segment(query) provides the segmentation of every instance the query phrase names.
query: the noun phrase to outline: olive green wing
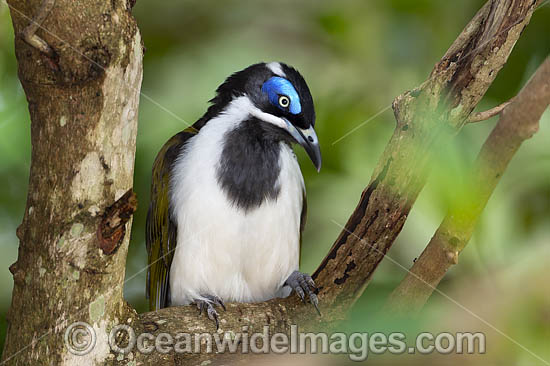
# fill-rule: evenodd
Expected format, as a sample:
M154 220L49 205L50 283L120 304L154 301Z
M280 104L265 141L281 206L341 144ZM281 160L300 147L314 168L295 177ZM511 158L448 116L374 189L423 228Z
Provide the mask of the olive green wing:
M146 221L146 246L148 254L148 266L146 291L150 309L152 311L169 306L170 295L169 280L170 268L177 242L177 227L170 214L169 205L169 193L172 165L181 152L182 147L187 140L198 133L198 129L190 127L171 138L160 150L154 162L152 173L151 199Z
M302 240L303 232L305 228L307 216L307 199L305 189L305 187L303 191L302 207L300 221L300 236L299 243L300 241L299 260L299 265L301 262L301 252Z

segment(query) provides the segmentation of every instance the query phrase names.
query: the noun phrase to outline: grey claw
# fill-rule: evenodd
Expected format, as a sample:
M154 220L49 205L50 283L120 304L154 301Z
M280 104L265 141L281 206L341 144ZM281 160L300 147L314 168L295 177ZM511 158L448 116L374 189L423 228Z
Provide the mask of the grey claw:
M316 294L312 293L310 296L310 300L314 306L319 316L321 316L321 314L320 310L318 306L318 298Z
M318 305L318 299L316 294L317 288L311 276L302 273L298 271L294 271L285 282L285 286L286 285L290 286L297 294L304 303L305 301L305 296L307 293L307 296L315 308L318 314L321 315Z
M298 286L294 289L298 295L300 297L301 301L305 303L305 294L302 288Z
M226 311L226 307L222 299L216 296L212 296L211 299L214 304L221 306L224 311Z
M316 291L317 289L316 285L312 278L308 275L307 277L306 275L306 280L307 282L310 286L311 287Z
M219 328L219 317L217 312L214 307L215 304L222 307L225 312L226 310L225 305L220 297L209 295L202 296L207 300L195 300L196 305L199 310L199 316L205 311L209 319L215 322L216 330L220 329Z
M207 308L207 314L209 319L215 322L216 328L217 331L219 328L219 323L217 311L215 310L211 304L209 304L209 305Z

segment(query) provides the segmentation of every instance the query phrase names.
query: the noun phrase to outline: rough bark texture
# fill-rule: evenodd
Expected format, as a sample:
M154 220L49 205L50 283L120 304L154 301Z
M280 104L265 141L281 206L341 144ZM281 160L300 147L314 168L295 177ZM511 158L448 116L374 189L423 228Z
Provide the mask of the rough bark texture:
M110 255L103 254L98 244L97 233L103 211L132 187L139 94L142 76L142 46L138 29L124 1L81 0L57 0L50 13L36 16L42 4L37 0L8 1L16 37L15 44L20 79L26 94L30 109L32 150L29 186L25 215L17 233L20 240L18 260L11 268L14 278L12 302L8 317L9 325L3 356L8 365L58 365L99 363L109 355L110 350L105 347L106 330L132 314L122 297L130 223L122 244ZM93 326L98 336L98 346L86 356L74 356L64 347L63 336L65 328L74 321L85 321ZM22 32L35 16L46 19L36 33L56 53L53 57L23 41Z
M214 332L214 325L205 317L198 317L195 306L179 307L137 315L122 300L122 288L129 230L120 246L107 256L97 233L104 217L100 213L131 188L136 130L137 102L141 77L141 48L139 34L125 3L95 0L58 0L43 24L51 33L39 29L37 33L55 52L53 57L17 39L16 46L20 77L28 97L31 114L33 151L27 211L19 234L21 241L18 263L14 268L15 284L8 337L3 358L13 364L92 364L104 361L118 365L155 364L199 364L210 361L224 361L237 356L208 353L188 355L131 353L117 356L109 352L106 336L114 324L123 322L132 325L136 333L185 332L193 333ZM327 256L314 274L320 293L322 317L317 316L313 306L300 304L295 296L256 304L228 304L227 312L221 312L220 332L241 332L243 326L249 326L249 333L269 324L271 331L289 332L291 324L299 324L301 330L310 330L332 325L343 317L363 291L376 268L400 231L429 171L430 154L437 144L446 144L463 125L502 67L536 6L534 0L490 0L467 26L422 86L397 98L393 106L398 125L357 207ZM73 321L85 321L93 325L97 335L96 348L85 356L74 356L64 349L62 336L65 327ZM36 0L21 1L11 0L14 28L18 35L31 21L19 13L33 14L40 5ZM39 338L49 330L52 334Z
M458 262L458 256L470 239L477 222L491 195L511 160L522 143L538 131L540 117L550 103L550 57L539 68L533 77L513 101L503 110L499 121L482 147L471 176L469 184L464 191L469 193L464 199L451 209L421 255L415 262L410 271L390 296L386 309L391 312L414 313L422 308L449 268Z

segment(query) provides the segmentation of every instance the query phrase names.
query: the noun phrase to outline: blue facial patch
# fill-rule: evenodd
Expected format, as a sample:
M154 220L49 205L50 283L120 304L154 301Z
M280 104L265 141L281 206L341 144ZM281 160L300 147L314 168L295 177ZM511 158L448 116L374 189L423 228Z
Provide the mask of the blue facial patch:
M262 92L266 93L271 103L279 108L283 110L287 110L287 108L282 107L279 103L279 97L284 95L290 99L290 105L288 106L288 111L293 114L297 114L301 113L301 107L299 95L294 87L287 79L279 77L272 77L264 83L262 87Z

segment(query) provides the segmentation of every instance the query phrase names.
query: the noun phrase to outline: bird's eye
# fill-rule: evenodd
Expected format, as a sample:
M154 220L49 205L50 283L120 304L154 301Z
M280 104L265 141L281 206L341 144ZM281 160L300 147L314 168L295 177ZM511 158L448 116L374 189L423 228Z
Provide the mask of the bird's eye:
M284 95L280 95L278 101L279 105L284 108L288 108L290 104L290 99L286 96Z

